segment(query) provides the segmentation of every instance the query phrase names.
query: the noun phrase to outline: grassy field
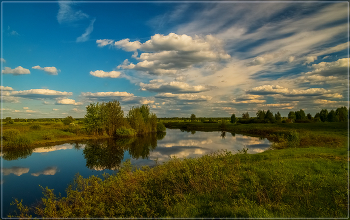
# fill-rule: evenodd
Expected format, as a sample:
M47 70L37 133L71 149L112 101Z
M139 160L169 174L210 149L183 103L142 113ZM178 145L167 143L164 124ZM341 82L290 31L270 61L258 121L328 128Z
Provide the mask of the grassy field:
M247 133L264 136L276 140L276 150L269 150L259 154L249 154L249 149L236 154L224 151L194 159L181 159L173 158L169 161L153 168L144 167L140 169L131 166L129 162L124 163L118 174L107 176L103 179L93 176L87 179L77 176L73 184L68 188L66 197L57 197L52 189L44 189L45 196L39 206L35 207L35 216L53 218L74 217L78 218L85 217L208 217L261 218L344 218L348 217L348 154L347 123L276 124L228 125L195 123L171 123L167 127L204 131L217 130L224 130L228 132ZM18 216L25 217L34 211L17 201L19 212ZM291 147L290 142L295 143L295 139L298 144Z

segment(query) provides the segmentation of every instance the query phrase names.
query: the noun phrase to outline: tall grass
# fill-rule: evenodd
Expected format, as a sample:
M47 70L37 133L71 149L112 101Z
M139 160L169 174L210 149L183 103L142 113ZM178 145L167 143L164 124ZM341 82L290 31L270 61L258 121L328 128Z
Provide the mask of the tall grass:
M281 150L277 156L272 150L261 154L250 155L245 153L235 154L224 151L194 159L181 159L173 158L164 164L152 168L144 167L140 169L131 166L130 161L123 164L117 175L105 175L104 179L93 176L85 179L78 175L72 185L67 187L67 197L57 197L51 189L43 189L45 197L40 206L36 207L35 214L41 217L54 218L69 218L129 217L133 218L150 217L180 217L184 218L193 217L270 218L288 218L292 217L309 218L313 217L332 218L343 218L347 216L347 175L346 156L337 155L337 158L318 157L329 150L325 148L315 148L309 151L314 152L313 156L305 156L305 149L296 148Z

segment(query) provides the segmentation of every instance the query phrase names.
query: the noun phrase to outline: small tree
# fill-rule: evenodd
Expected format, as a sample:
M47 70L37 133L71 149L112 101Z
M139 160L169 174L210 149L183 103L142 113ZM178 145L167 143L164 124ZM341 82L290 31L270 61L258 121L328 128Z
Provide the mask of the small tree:
M231 118L230 122L232 123L235 123L236 122L236 118L235 114L233 114L232 113Z
M263 120L265 117L265 111L263 110L264 111L258 110L258 112L256 114L258 119L259 119Z
M291 111L290 111L288 115L288 119L292 120L293 122L296 118L295 112Z
M277 122L281 122L281 118L282 120L281 115L278 111L275 115L275 119Z
M249 113L247 112L245 113L243 113L242 116L243 119L249 119Z
M197 119L196 118L195 114L191 114L191 118L190 116L191 122L193 122Z
M310 113L308 113L307 116L308 119L311 120L312 120L312 117Z
M306 119L305 113L301 108L300 111L296 111L295 114L297 120L302 120Z
M71 116L66 116L68 117L64 118L62 122L66 125L68 125L74 121L74 118Z
M336 114L338 117L339 121L343 122L348 120L348 111L346 107L345 106L337 109L336 110Z
M265 115L265 118L263 119L270 121L268 122L274 123L275 121L275 119L272 112L269 110L268 109Z
M322 122L323 122L327 121L328 115L328 110L326 109L322 109L320 112L320 118Z
M339 118L337 116L335 111L333 110L331 110L328 115L327 117L327 121L331 122L335 122L339 121Z

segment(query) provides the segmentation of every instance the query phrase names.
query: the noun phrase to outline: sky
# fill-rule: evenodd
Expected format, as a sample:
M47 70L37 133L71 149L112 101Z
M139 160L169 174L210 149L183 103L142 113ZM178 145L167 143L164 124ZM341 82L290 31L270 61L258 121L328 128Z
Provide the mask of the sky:
M323 109L329 110L348 105L349 65L348 2L80 2L75 1L25 2L3 1L1 5L2 13L1 80L2 100L1 104L2 118L61 118L69 116L83 119L87 104L115 100L120 102L125 115L132 106L149 105L152 112L159 117L189 117L192 113L199 117L230 117L232 113L239 117L246 112L255 117L257 110L267 110L287 116L288 112L301 109L313 115Z

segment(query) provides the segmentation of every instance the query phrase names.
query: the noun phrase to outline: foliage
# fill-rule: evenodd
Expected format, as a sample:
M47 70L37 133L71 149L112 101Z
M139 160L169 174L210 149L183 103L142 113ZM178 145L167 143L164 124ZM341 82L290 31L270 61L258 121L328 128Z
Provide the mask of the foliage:
M236 124L236 118L235 114L232 114L230 120L230 122L234 124L235 122Z
M74 121L74 118L71 116L67 116L67 117L62 120L62 122L65 124L63 125L68 125Z
M291 111L290 111L288 115L288 119L292 120L293 122L296 118L295 112Z
M305 113L301 108L300 111L297 111L295 112L296 120L302 120L306 119L306 117Z
M269 122L274 123L275 121L275 117L274 117L272 112L269 110L268 109L265 115L265 118L263 118Z
M41 130L42 127L38 124L34 124L30 126L30 129L33 130Z
M243 119L249 119L249 113L247 112L245 113L243 113L242 116Z
M195 114L191 114L191 118L190 116L191 122L194 122L196 119L196 115Z
M343 107L337 108L336 111L336 115L337 115L340 122L343 122L348 120L348 110L344 105Z
M287 137L288 145L288 147L298 147L300 144L300 136L298 132L296 131L291 131Z
M115 133L115 136L120 137L131 137L136 135L137 134L135 130L131 128L121 127L117 129Z
M6 129L8 130L4 130L3 133L2 137L4 141L12 141L16 139L20 134L20 131L16 129Z
M335 111L333 110L331 110L327 116L327 121L330 122L335 122L339 121L339 117L337 116Z
M166 128L163 123L159 122L158 124L157 122L157 132L165 132L166 130Z
M265 119L265 114L266 114L264 110L262 111L263 110L258 110L258 112L256 114L258 119L263 120Z
M328 110L326 109L322 109L319 114L320 116L321 121L323 122L327 121L328 115Z
M312 116L309 112L307 115L307 118L310 120L312 120Z
M276 122L281 122L282 118L280 113L278 111L275 115L275 118Z

